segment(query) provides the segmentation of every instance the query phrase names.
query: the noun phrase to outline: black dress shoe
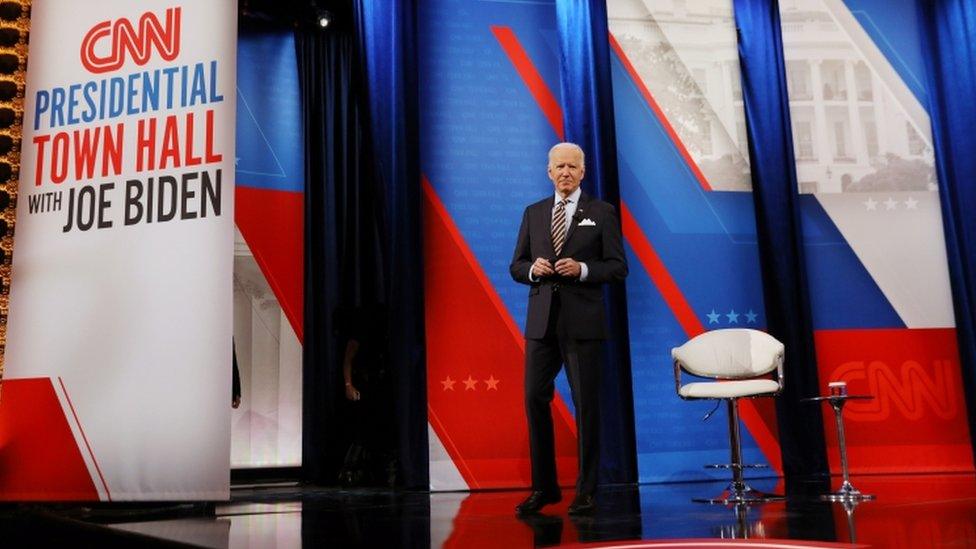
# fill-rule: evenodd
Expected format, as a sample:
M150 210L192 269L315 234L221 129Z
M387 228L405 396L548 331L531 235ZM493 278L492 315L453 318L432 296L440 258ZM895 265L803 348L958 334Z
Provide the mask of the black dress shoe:
M561 501L561 494L557 492L553 493L541 491L533 491L523 502L516 506L515 510L517 515L521 516L538 513L543 506Z
M596 509L596 503L593 495L577 495L576 497L568 509L568 513L571 515L589 515L594 513Z

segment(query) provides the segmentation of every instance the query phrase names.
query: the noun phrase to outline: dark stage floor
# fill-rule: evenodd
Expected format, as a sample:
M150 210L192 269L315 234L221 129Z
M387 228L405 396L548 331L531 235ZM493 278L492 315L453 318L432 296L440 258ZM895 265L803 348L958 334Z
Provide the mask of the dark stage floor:
M821 502L815 495L827 487L813 482L792 485L788 501L741 509L690 502L691 497L718 495L722 486L716 483L663 484L605 489L599 496L600 510L593 517L571 518L565 512L573 493L565 492L563 503L547 508L545 514L527 519L515 518L513 508L525 495L524 490L469 493L437 493L348 490L292 486L234 488L231 501L213 506L202 505L87 507L75 505L19 505L0 508L0 547L39 546L46 542L66 546L118 547L195 546L222 548L363 547L519 547L591 544L602 547L729 547L729 539L766 547L811 547L854 546L895 548L976 547L976 475L863 476L853 478L855 485L878 499L862 503L848 513L842 504ZM759 489L776 489L775 480L752 482Z

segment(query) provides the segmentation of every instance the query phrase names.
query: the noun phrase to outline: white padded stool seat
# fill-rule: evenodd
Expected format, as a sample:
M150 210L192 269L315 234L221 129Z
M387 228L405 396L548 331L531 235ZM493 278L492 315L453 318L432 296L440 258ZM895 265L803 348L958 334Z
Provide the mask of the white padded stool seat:
M783 388L784 345L769 334L754 329L719 329L698 335L672 351L676 393L683 399L709 399L725 401L728 408L730 463L718 466L732 469L732 481L721 496L710 498L695 498L694 501L721 504L751 504L785 499L777 495L762 494L746 484L742 469L757 466L744 464L742 458L738 400L745 398L778 396ZM702 380L682 384L682 371ZM711 411L703 419L712 415Z
M778 383L771 379L753 379L747 380L716 382L694 382L683 385L679 391L679 395L685 398L702 398L723 399L758 395L777 392L780 388Z
M783 361L784 345L769 334L757 330L747 329L720 329L701 334L672 350L672 357L682 368L696 376L724 379L740 379L756 377L772 372Z

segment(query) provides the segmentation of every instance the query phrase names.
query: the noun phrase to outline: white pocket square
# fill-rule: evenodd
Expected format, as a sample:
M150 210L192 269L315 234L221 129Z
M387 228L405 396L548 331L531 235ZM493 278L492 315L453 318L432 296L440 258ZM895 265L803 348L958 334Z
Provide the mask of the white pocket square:
M578 226L595 226L596 224L594 221L589 218L586 218L579 222Z

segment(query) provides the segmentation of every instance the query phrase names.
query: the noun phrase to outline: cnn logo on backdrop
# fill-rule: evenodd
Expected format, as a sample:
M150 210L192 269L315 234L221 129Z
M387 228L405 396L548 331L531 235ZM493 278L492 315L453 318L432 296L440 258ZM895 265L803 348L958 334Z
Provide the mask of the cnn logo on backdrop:
M155 51L164 61L173 61L180 53L181 7L166 8L162 22L153 12L146 12L140 17L137 26L128 18L120 18L114 21L109 20L98 23L90 29L83 39L80 50L81 63L91 73L103 73L116 70L122 67L129 57L137 65L146 65Z

